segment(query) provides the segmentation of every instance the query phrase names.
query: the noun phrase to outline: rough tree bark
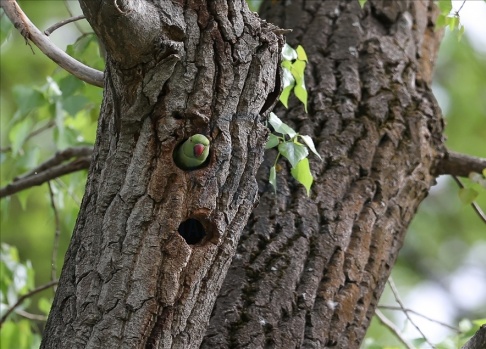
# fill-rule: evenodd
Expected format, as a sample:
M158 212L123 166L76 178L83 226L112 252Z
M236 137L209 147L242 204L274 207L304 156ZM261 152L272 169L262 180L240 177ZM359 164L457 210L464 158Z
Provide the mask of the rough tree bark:
M431 1L372 1L362 12L356 0L266 2L270 21L294 30L288 40L304 45L310 57L307 80L310 93L310 118L297 105L281 116L303 134L313 135L324 161L311 163L316 180L310 199L288 175L287 167L278 174L279 190L277 197L269 190L266 178L275 154L269 154L255 179L262 157L266 133L263 122L278 93L277 65L281 44L276 27L262 22L247 10L244 1L210 0L206 1L134 0L100 1L80 0L87 18L108 50L104 100L87 188L42 343L43 348L189 348L200 346L216 295L220 292L202 347L358 348L405 235L407 226L435 178L430 174L443 154L441 115L429 87L439 39L433 29L434 5ZM203 169L185 172L173 165L172 154L177 145L193 133L204 133L211 138L210 162ZM178 234L180 224L188 219L199 220L205 237L195 244ZM241 232L254 205L259 190L262 198L242 237L230 271L224 279Z
M319 153L326 159L322 162L314 159L311 165L316 181L309 199L302 188L289 178L288 167L277 174L278 196L273 196L266 179L276 154L268 154L259 172L260 203L251 216L217 300L202 348L359 348L404 238L407 227L434 180L433 170L443 153L441 113L431 92L432 71L441 35L434 31L435 7L432 1L369 1L363 12L356 1L315 1L294 0L278 2L267 1L262 13L274 24L295 30L287 38L291 44L303 44L310 61L306 78L309 91L309 117L297 102L288 111L278 110L277 114L303 134L309 134L315 139Z
M280 86L277 82L280 53L283 41L276 27L266 24L248 9L244 0L224 1L117 0L113 1L80 0L84 14L105 46L107 53L104 97L86 191L43 338L42 348L199 348L216 297L230 263L242 230L256 201L258 188L255 176L261 162L267 134L264 124L267 114L276 102ZM195 133L205 134L212 140L209 160L205 167L192 171L181 170L173 162L173 152L180 143Z

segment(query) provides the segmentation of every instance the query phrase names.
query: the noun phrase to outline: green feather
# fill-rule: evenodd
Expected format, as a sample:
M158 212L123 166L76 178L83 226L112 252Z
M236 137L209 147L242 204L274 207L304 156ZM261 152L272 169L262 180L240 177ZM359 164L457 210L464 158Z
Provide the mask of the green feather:
M197 134L192 136L182 144L177 151L176 160L177 164L181 167L185 169L193 169L198 167L203 164L206 160L209 153L210 143L207 137L201 134ZM204 149L200 156L196 157L194 153L194 147L198 144L204 145Z

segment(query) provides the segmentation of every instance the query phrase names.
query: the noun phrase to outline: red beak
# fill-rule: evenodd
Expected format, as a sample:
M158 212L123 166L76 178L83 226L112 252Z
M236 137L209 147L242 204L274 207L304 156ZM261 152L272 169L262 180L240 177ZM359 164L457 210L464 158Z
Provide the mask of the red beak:
M194 155L197 158L201 156L205 148L206 147L202 144L196 144L193 149Z

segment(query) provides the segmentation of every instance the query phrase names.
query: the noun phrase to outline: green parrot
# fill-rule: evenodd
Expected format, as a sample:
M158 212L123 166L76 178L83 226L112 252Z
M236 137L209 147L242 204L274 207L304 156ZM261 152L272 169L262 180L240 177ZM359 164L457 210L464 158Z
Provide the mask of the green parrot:
M177 164L181 167L185 169L194 169L198 167L204 163L209 153L210 143L207 137L201 134L195 134L188 139L178 148L175 159Z

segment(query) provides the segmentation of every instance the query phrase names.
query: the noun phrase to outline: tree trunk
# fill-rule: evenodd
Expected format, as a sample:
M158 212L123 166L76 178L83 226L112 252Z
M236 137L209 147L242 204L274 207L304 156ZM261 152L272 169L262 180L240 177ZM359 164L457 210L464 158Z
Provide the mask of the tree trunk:
M269 20L283 28L295 29L287 38L292 45L303 44L310 59L306 77L309 93L309 116L305 115L302 106L296 102L286 111L281 109L275 112L300 133L312 136L324 161L311 160L315 182L310 198L306 197L304 189L291 179L287 167L277 174L278 194L274 196L266 178L277 153L268 152L258 175L260 202L252 214L240 240L236 254L216 302L202 348L359 348L404 239L406 230L419 205L434 182L433 170L444 151L441 113L431 92L432 71L441 35L434 31L435 7L432 1L369 1L362 11L356 1L293 1L265 2L263 13Z
M276 102L280 88L277 77L282 40L275 32L277 28L262 21L248 9L244 0L224 1L117 0L107 1L80 0L83 12L106 48L107 56L104 97L86 191L43 338L41 348L199 348L216 297L235 251L238 240L257 198L256 172L261 163L267 131L264 125L268 113ZM211 142L209 159L203 168L190 171L177 168L172 155L183 140L196 133L206 134Z
M108 51L104 99L86 191L43 340L42 348L199 348L216 298L219 294L202 347L358 348L405 236L407 226L435 178L430 174L443 153L441 115L429 87L439 39L433 28L434 8L432 1L373 1L362 12L357 1L268 1L265 9L270 21L295 30L287 39L306 48L310 61L306 78L310 95L308 118L297 104L278 114L301 133L312 135L324 162L312 161L315 182L310 199L289 176L287 167L278 173L278 195L269 190L267 176L276 154L270 152L259 170L266 135L265 118L275 103L279 88L277 67L281 45L277 28L260 20L247 10L244 0L145 1L141 0L94 1L80 0L83 11ZM197 132L207 135L212 143L209 159L203 168L187 172L175 166L172 152L186 139ZM244 232L226 279L225 275L260 190L261 199Z

